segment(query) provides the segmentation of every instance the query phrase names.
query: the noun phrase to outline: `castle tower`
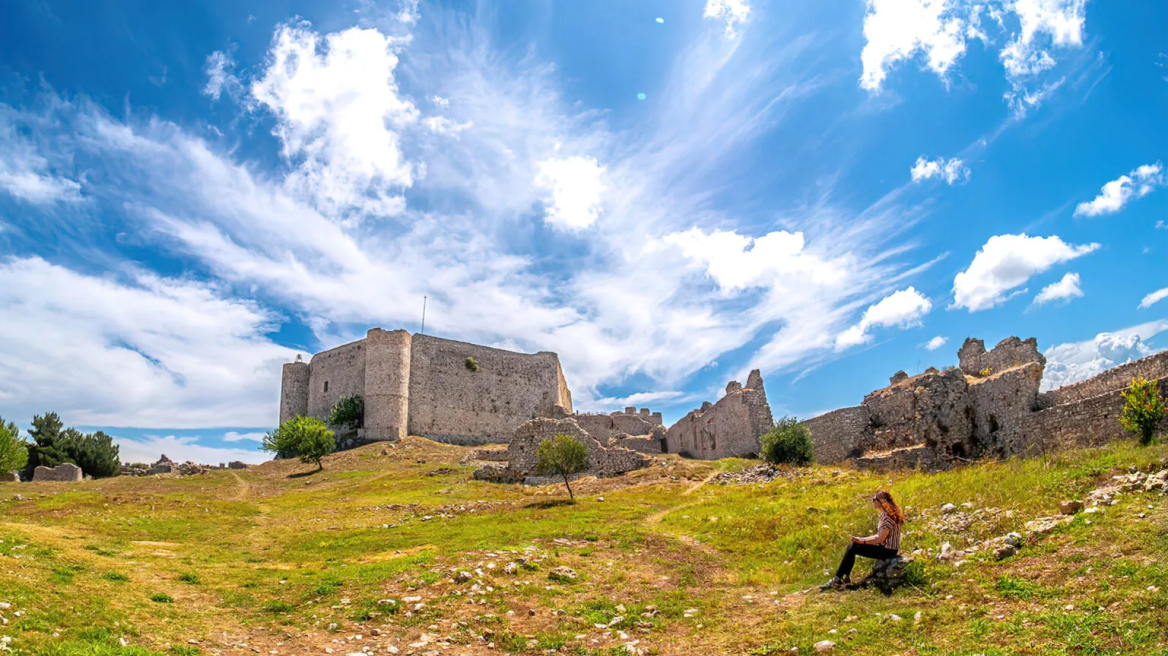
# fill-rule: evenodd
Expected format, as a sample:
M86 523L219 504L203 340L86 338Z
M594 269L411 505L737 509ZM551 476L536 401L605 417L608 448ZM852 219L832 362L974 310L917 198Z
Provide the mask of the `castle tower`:
M297 362L283 364L279 416L280 424L297 416L304 416L308 414L308 405L310 374L310 365L300 360L298 355Z
M368 331L366 339L365 392L365 439L372 441L396 441L408 436L409 392L412 338L406 330L387 331L376 328Z

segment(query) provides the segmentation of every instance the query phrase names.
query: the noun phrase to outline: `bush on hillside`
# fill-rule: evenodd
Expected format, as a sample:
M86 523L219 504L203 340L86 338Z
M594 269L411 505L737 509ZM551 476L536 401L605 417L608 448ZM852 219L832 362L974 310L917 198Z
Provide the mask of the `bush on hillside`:
M331 410L328 422L330 426L355 430L363 426L364 402L361 396L355 395L351 396L345 396L338 400Z
M120 470L120 449L113 444L110 436L100 431L91 434L83 433L73 428L65 428L58 415L52 412L34 416L29 434L33 439L33 443L26 443L27 459L24 472L30 477L37 466L53 467L66 462L76 464L87 475L97 478L116 476Z
M1138 435L1140 445L1145 446L1151 444L1159 424L1165 416L1165 402L1160 393L1158 381L1150 381L1144 378L1133 379L1128 390L1121 393L1126 403L1120 415L1121 426L1126 430Z
M0 418L0 473L4 473L21 470L25 467L28 457L27 444L20 436L18 427L12 422L4 422L3 418Z
M573 437L565 434L559 434L553 438L544 440L540 445L537 451L537 461L536 473L543 476L562 476L570 496L574 501L574 495L570 487L569 478L572 474L580 473L587 469L588 450L586 446Z
M264 436L261 447L263 450L276 453L278 457L289 457L294 455L300 458L301 462L317 464L318 470L323 469L322 459L334 451L336 444L334 433L318 418L298 416L281 424L277 429Z
M814 446L809 429L794 417L784 417L777 422L775 427L760 437L761 457L772 464L786 464L803 465L811 462L814 456Z

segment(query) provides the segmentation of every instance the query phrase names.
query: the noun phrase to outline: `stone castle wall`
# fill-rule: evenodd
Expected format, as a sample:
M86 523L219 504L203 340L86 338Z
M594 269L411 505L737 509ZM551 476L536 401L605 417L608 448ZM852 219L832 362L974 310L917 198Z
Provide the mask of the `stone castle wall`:
M704 404L700 409L692 411L668 429L666 436L666 450L671 453L679 453L693 458L710 460L731 457L757 456L760 450L759 439L763 433L773 427L774 423L761 376L757 369L749 374L746 387L733 380L727 386L725 396L713 405Z
M39 466L35 468L32 480L35 482L47 481L68 482L78 482L83 480L83 472L81 468L74 464L70 463L64 463L52 468L44 466Z
M1168 377L1168 350L1136 361L1117 366L1085 381L1058 388L1049 392L1054 405L1059 405L1087 399L1118 390L1125 389L1129 386L1133 378L1145 378L1151 380L1156 380Z
M899 371L889 386L869 394L861 405L828 413L804 422L812 434L818 463L831 464L851 460L860 468L924 467L936 470L976 458L1037 454L1068 446L1097 446L1125 435L1117 421L1124 402L1120 394L1135 374L1160 378L1161 389L1168 390L1168 378L1162 375L1168 359L1161 354L1108 371L1096 378L1049 393L1040 393L1045 364L1034 339L1022 340L1012 336L987 353L981 340L966 340L959 354L962 368L941 372L933 369L912 378Z
M507 442L517 427L531 418L552 416L557 406L571 410L571 396L556 354L547 352L529 355L406 332L371 329L365 338L315 355L309 362L286 363L281 387L280 422L302 414L326 420L336 402L343 396L363 396L365 403L364 427L357 435L359 441L397 440L409 434L466 445ZM477 361L477 372L467 367L467 357Z
M409 398L410 406L409 433L465 445L508 442L519 425L530 419L552 416L557 405L571 411L571 397L567 395L558 358L554 353L546 352L530 355L426 336L414 336L410 370ZM467 357L476 361L479 370L473 371L467 367Z
M573 417L561 419L538 418L526 422L516 429L507 448L507 464L504 468L493 464L476 471L475 478L504 482L520 482L537 476L538 450L543 441L559 435L568 435L583 443L588 450L588 468L584 474L600 477L610 477L646 467L651 463L651 459L642 454L619 445L596 439L580 426Z

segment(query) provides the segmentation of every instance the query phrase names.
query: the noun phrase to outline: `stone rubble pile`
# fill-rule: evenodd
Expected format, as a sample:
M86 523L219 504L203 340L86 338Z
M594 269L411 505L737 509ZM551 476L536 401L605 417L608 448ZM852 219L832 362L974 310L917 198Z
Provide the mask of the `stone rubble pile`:
M226 466L220 463L218 467L188 461L181 463L174 462L164 454L154 464L136 463L122 464L121 475L134 477L151 476L162 474L177 474L182 476L199 475L204 474L208 471L216 469L242 469L248 466L242 462L233 462Z

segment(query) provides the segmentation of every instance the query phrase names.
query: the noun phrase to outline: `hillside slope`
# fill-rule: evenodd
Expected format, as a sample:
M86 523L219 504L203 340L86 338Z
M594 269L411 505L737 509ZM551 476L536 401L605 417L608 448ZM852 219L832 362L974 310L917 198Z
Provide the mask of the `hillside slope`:
M79 483L0 484L0 633L17 654L486 654L490 653L645 654L809 654L819 640L835 641L837 654L1168 654L1168 505L1160 492L1123 493L1110 505L1030 537L1017 555L998 562L988 549L943 561L927 556L949 542L951 552L1025 527L1034 518L1057 514L1060 499L1078 498L1132 468L1161 469L1168 449L1120 444L1104 449L1062 454L1048 464L1035 460L977 465L951 472L878 474L815 468L786 471L768 483L745 483L734 472L757 464L739 460L700 463L663 455L653 467L617 479L579 481L576 505L567 505L563 486L537 489L471 481L466 449L411 438L393 446L374 445L327 457L324 471L289 461L192 477L117 478ZM821 594L815 589L838 560L850 534L870 534L875 526L869 496L880 487L890 488L908 512L904 550L923 549L912 572L916 584L886 597L875 591ZM579 576L570 582L548 579L556 567L570 567Z

